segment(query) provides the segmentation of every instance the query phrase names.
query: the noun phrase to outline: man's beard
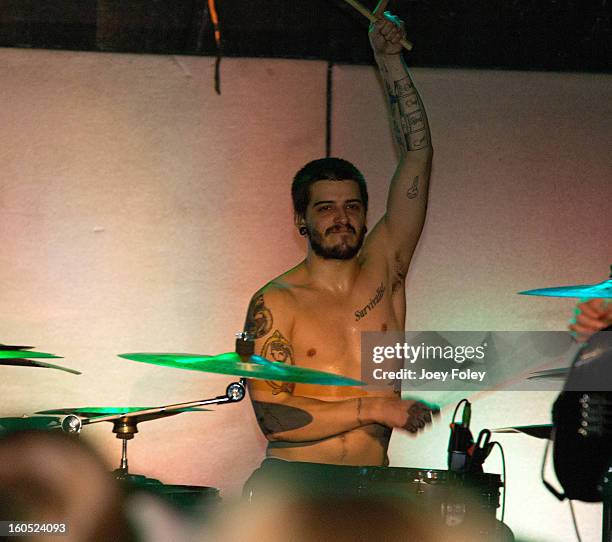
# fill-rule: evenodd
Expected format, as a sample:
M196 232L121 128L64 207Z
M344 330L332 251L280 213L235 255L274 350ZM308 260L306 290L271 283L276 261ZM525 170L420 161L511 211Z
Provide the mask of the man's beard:
M323 245L323 238L334 232L339 228L335 227L329 228L323 236L319 231L308 229L308 236L312 249L316 255L324 259L350 260L357 255L363 244L367 229L364 225L358 236L356 244L352 246L342 243L329 247ZM355 234L355 230L350 224L344 228Z

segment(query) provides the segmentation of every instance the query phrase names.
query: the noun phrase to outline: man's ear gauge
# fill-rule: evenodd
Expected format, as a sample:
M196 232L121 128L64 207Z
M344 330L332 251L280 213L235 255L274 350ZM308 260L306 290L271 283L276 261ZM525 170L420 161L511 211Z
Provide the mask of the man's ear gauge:
M304 226L300 226L298 230L301 236L306 236L308 232L307 228Z

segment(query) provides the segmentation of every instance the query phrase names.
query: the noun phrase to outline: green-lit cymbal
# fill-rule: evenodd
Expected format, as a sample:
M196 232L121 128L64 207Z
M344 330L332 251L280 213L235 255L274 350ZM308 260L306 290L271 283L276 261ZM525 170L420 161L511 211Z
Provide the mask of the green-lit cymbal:
M74 374L79 375L82 373L76 370L45 362L38 360L22 359L8 358L0 359L0 365L12 366L33 367L38 367L55 369Z
M65 408L45 410L37 412L37 414L47 414L66 415L73 414L82 417L93 417L124 414L154 409L159 407L78 407L76 408ZM207 411L210 409L191 407L173 411L175 413L193 411Z
M569 373L569 368L555 368L551 369L538 371L532 373L527 377L529 380L538 379L565 379Z
M612 278L601 283L593 285L585 285L565 286L545 288L522 291L518 294L537 296L558 297L589 299L602 298L612 298Z
M210 356L194 354L142 353L131 353L118 355L123 358L151 364L183 369L237 376L248 378L298 383L338 386L359 386L364 385L361 381L335 374L277 362L273 362L259 356L251 355L248 362L244 362L236 352L230 352L215 356Z
M492 432L497 433L522 433L540 439L550 439L553 427L553 424L540 424L536 425L519 426L491 429Z
M61 427L61 419L54 416L35 416L33 417L12 417L0 418L0 435L18 431L35 430L47 430L59 428Z
M43 352L16 350L0 350L0 359L6 359L4 358L13 359L42 358L62 358L59 356Z

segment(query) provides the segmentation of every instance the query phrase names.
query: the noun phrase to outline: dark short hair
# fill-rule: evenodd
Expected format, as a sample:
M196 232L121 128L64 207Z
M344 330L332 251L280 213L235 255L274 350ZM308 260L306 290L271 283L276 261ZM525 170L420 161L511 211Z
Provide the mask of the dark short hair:
M368 195L366 182L361 172L351 163L346 160L338 158L331 157L314 160L308 163L298 171L293 180L292 187L292 198L295 213L300 217L304 217L308 205L310 200L310 186L315 182L321 180L352 180L358 183L360 194L365 211L367 212L368 204Z

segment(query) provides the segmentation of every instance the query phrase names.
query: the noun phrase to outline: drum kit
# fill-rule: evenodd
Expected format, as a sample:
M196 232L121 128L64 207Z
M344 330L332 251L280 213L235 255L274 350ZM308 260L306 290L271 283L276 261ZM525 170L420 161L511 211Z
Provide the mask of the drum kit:
M154 407L99 407L59 408L40 411L31 416L0 418L0 435L21 430L62 430L68 433L79 434L85 426L103 422L112 423L112 431L122 442L122 452L119 466L114 472L116 478L166 496L178 503L191 504L180 497L187 495L195 502L203 497L219 501L218 489L170 485L143 476L130 473L128 467L127 443L138 433L138 424L187 412L206 411L208 406L240 402L246 395L246 379L254 379L335 386L361 386L362 382L336 374L270 361L253 353L253 340L245 333L238 333L236 343L236 351L214 356L178 353L133 353L119 354L124 359L179 369L235 376L240 378L227 386L224 394L208 399ZM48 368L79 375L80 371L47 362L60 356L34 350L30 346L0 345L0 365ZM575 297L583 299L612 297L612 274L610 279L598 284L548 288L519 292L525 295L565 297ZM435 494L439 499L439 485L449 485L453 477L451 471L435 471L431 469L418 469L419 477L412 476L414 469L396 469L392 471L402 471L400 478L410 471L408 477L418 492L423 493L425 488L429 488L428 494ZM554 427L550 424L507 427L491 430L497 433L521 433L540 439L550 439ZM487 491L487 507L494 513L499 504L499 488L504 486L498 475L486 475L495 479L486 481L495 491ZM533 373L530 378L558 379L567 377L569 369L562 368Z

